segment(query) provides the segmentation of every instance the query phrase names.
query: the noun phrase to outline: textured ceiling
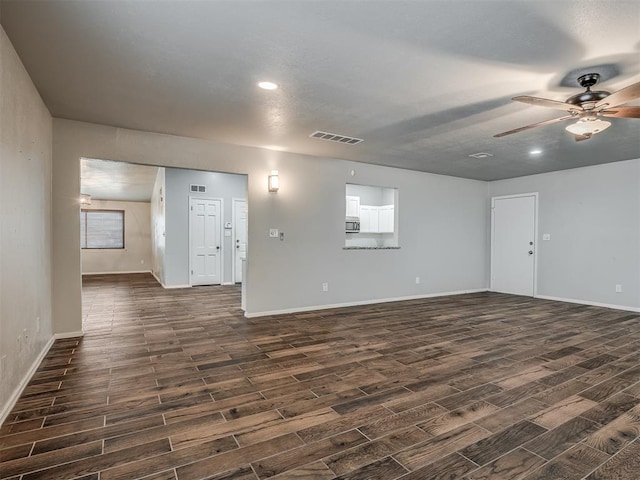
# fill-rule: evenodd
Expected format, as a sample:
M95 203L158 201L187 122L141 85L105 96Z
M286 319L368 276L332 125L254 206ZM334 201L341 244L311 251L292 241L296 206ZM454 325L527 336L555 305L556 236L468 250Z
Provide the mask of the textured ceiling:
M515 95L536 95L563 101L580 90L573 80L580 72L597 71L606 78L599 88L613 91L640 80L640 3L636 1L366 1L162 1L1 1L0 20L51 112L57 117L314 155L339 158L485 180L499 179L640 157L640 120L613 118L611 129L577 144L560 123L498 139L492 134L560 116L562 112L510 102ZM349 146L308 138L315 129L362 138L362 144ZM280 89L268 92L255 87L260 79L279 83ZM467 155L487 151L494 156L477 160ZM528 152L540 148L543 153L533 156Z
M150 201L153 187L155 181L158 168L149 166L120 162L81 158L81 193L91 195L92 200Z

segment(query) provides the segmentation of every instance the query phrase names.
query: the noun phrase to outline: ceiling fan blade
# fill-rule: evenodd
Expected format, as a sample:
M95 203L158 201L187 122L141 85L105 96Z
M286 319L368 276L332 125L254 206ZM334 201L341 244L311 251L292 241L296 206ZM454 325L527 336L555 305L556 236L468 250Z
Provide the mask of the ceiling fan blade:
M585 140L589 139L593 136L590 134L588 135L574 135L574 138L576 142L582 141Z
M606 108L612 108L629 102L640 97L640 82L639 82L621 89L615 92L595 104L595 109Z
M583 110L581 106L553 100L538 97L524 96L516 96L512 100L532 105L558 109L558 110L571 111L579 112Z
M521 127L494 135L497 138L512 134L539 127L556 123L569 119L575 118L571 115L561 117Z
M600 113L606 117L636 118L640 118L640 106L619 106L612 109L605 110Z

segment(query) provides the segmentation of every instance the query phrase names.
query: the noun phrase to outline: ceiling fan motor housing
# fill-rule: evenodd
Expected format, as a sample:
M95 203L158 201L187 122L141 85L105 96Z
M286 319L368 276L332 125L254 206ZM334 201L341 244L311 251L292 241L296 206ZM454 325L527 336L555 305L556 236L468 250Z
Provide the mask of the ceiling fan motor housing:
M587 89L586 91L572 96L567 99L566 103L575 105L579 105L586 109L589 109L594 107L596 103L610 95L610 92L602 91L591 91L591 87L598 83L600 76L598 73L589 73L579 77L577 80L580 86Z
M565 103L576 105L580 105L585 109L589 108L588 103L592 103L591 109L598 102L603 99L609 96L611 93L604 91L595 91L587 90L587 91L574 95L568 98ZM587 105L583 104L587 103Z

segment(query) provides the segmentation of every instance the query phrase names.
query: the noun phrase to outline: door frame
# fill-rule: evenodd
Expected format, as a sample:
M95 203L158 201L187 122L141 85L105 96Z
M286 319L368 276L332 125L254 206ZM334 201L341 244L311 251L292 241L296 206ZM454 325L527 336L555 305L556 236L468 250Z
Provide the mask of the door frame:
M495 201L514 198L529 197L534 197L534 254L533 277L533 298L537 298L537 291L538 249L539 240L538 239L538 199L539 195L538 192L528 192L530 193L525 193L499 196L491 197L490 242L490 285L489 290L494 292L494 256L495 218L494 214L495 208Z
M236 284L236 268L237 270L236 261L236 254L235 250L236 240L236 234L237 230L235 221L236 217L236 202L241 201L245 203L247 210L247 245L248 243L248 230L249 226L248 217L248 199L246 198L232 197L232 223L233 227L232 232L232 245L231 247L233 251L232 264L232 284ZM243 277L242 282L243 284L245 280Z
M219 229L220 239L220 281L219 285L223 285L224 273L224 238L223 234L224 220L224 199L219 197L205 197L188 195L188 210L188 270L189 286L193 288L192 275L192 259L191 218L191 203L192 199L212 201L220 201L220 222L221 228Z

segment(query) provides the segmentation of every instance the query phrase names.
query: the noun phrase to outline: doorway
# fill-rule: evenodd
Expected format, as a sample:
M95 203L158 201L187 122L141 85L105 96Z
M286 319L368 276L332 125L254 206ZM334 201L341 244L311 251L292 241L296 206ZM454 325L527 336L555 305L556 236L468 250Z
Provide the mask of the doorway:
M538 193L530 193L497 197L492 197L491 214L491 291L534 297L536 293L536 263L537 215Z
M190 285L216 285L221 283L222 269L221 233L222 229L222 200L196 197L189 197L189 210L190 280Z
M233 283L239 283L243 282L242 267L242 261L246 260L247 246L248 223L247 208L247 200L234 198L232 207L233 229L233 237L234 252Z

